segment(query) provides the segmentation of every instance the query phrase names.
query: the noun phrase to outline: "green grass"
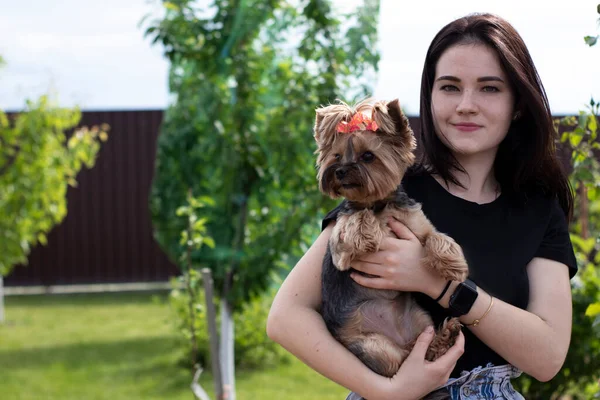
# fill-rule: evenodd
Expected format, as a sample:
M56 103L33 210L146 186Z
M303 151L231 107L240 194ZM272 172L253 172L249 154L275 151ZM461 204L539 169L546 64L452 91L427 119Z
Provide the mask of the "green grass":
M176 399L194 400L189 387L191 374L179 364L182 351L178 346L178 338L172 326L170 310L164 294L132 293L6 297L6 323L0 326L0 399L5 400L65 400ZM346 390L320 376L295 359L289 364L262 371L236 371L237 396L238 400L263 399L305 399L342 400L346 394ZM210 374L204 373L200 383L212 395L213 388Z

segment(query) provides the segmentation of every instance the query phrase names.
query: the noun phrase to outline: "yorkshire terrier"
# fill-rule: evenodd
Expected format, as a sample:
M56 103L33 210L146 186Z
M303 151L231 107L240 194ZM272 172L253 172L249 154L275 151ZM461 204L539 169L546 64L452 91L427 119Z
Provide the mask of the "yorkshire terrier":
M322 280L322 315L331 334L373 371L388 378L394 376L411 350L419 334L428 326L434 325L430 315L418 305L411 293L367 288L359 285L350 276L353 261L366 254L377 252L383 237L395 236L387 224L390 217L400 221L412 231L424 247L423 267L432 269L448 280L464 281L468 274L468 268L460 246L450 237L437 231L421 210L421 205L410 198L402 189L401 180L415 159L416 140L397 99L387 103L380 101L371 104L366 100L352 107L342 102L317 109L314 136L318 146L317 153L318 180L321 191L332 198L344 197L343 207L337 218L323 263ZM462 327L457 318L450 318L438 329L425 357L431 361L444 354L453 344Z

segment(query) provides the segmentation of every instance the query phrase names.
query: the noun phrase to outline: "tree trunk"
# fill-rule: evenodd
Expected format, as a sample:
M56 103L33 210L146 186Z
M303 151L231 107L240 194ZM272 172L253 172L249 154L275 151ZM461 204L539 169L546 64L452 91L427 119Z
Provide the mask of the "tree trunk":
M224 400L223 385L220 366L219 343L216 320L216 313L214 304L213 287L213 282L210 268L205 268L201 270L205 294L207 324L209 331L210 353L212 371L215 390L215 395L217 400Z
M589 203L587 193L587 188L584 182L580 181L579 186L580 211L581 233L581 237L584 239L588 239L590 235L589 232Z
M240 210L235 236L232 244L234 256L225 277L221 307L221 341L220 346L221 364L223 376L223 381L226 400L236 400L235 381L235 359L234 355L235 335L234 323L232 309L231 305L228 300L230 291L233 284L235 274L239 266L239 261L236 256L242 251L244 244L244 233L247 219L248 207L248 185L246 188Z
M234 347L234 322L230 304L226 299L222 299L221 304L221 330L220 353L221 368L222 372L224 397L225 400L236 400L235 380Z
M0 324L3 324L5 319L4 306L4 294L3 277L4 276L0 275Z
M185 281L188 293L188 309L190 320L190 331L192 348L191 363L193 373L196 369L196 365L198 361L198 347L196 331L195 326L195 312L195 292L191 284L191 272L192 268L191 261L191 250L189 245L187 251L187 272L185 275Z

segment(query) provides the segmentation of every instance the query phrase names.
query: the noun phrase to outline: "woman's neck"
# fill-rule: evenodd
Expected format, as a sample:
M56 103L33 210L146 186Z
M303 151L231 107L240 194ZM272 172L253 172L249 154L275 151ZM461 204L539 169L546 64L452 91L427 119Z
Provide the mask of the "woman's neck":
M446 183L442 181L440 177L436 176L436 180L452 194L463 199L480 204L488 203L493 201L500 195L500 188L494 174L494 158L487 154L482 154L465 157L459 155L455 156L465 172L457 171L453 171L454 176L463 187L454 184L450 182Z

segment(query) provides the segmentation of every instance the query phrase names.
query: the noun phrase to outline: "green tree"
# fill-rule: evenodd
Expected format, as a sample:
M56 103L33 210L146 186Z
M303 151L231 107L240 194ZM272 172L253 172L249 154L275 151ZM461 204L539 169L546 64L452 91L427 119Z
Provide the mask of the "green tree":
M80 111L56 107L46 97L42 97L36 102L28 102L25 110L15 115L6 116L0 109L0 275L7 275L15 265L26 263L31 248L38 243L46 244L46 236L54 226L60 223L67 213L66 195L67 187L76 185L76 176L82 167L91 168L94 164L96 155L100 147L100 141L106 140L108 127L80 128L68 138L66 132L76 127L80 120Z
M158 144L156 168L150 201L156 238L171 259L177 261L179 252L179 233L185 229L182 221L173 217L174 212L185 200L188 191L214 199L215 206L206 208L208 234L215 239L215 249L204 247L193 251L191 257L196 268L210 268L221 307L221 357L225 386L233 385L233 319L230 314L267 289L273 272L277 267L287 267L319 229L315 222L332 203L317 191L312 128L315 108L338 98L351 100L364 97L371 92L379 58L376 49L379 0L367 0L350 15L337 14L329 0L216 0L204 5L188 0L163 2L164 14L147 27L146 34L162 45L170 63L169 84L174 100L166 112Z
M363 97L370 91L379 58L375 49L379 1L367 0L350 16L339 16L327 0L308 0L295 2L246 0L217 0L205 7L188 0L164 2L164 16L150 23L145 33L162 45L171 64L169 83L174 100L166 112L158 145L156 168L150 202L156 238L173 260L177 260L179 233L185 228L180 220L173 218L174 210L184 203L187 191L214 199L216 205L206 210L210 213L209 234L215 239L216 249L202 248L192 254L195 265L212 268L217 293L236 309L253 296L259 295L267 288L271 271L278 265L288 264L291 253L315 234L317 216L333 204L317 192L312 126L315 107L339 98Z

